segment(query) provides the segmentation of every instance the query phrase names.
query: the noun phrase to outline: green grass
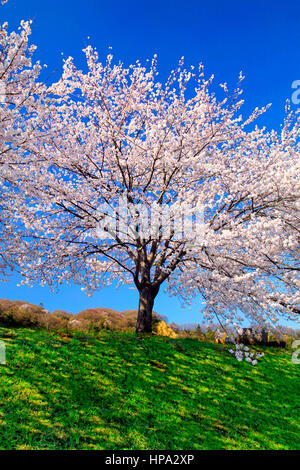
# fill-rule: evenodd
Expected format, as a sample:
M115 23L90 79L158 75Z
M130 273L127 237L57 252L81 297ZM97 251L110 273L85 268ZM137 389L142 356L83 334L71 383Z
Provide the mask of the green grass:
M227 352L228 346L199 342L192 339L167 340L158 336L139 340L133 334L106 333L97 338L84 334L77 334L73 339L63 338L56 333L36 330L0 328L0 338L7 343L7 365L0 365L0 449L220 449L300 449L300 366L292 364L290 351L270 349L265 350L265 355L255 367L245 362L239 363Z

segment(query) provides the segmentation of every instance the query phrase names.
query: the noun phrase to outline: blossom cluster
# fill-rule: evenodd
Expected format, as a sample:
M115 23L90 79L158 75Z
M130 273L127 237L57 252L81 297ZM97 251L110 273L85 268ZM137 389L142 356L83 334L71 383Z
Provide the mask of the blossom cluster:
M230 348L229 353L234 354L238 362L239 361L240 362L244 360L247 362L251 363L252 365L256 365L258 359L264 356L264 353L260 352L251 352L249 347L242 344L235 344L235 350L231 349Z

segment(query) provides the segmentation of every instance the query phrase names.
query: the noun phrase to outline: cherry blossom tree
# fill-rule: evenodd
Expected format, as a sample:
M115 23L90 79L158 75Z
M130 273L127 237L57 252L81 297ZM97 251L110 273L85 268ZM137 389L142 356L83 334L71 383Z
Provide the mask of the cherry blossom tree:
M41 68L38 62L33 65L32 56L36 46L29 45L29 37L31 33L30 22L22 21L18 32L8 32L8 26L5 22L0 28L0 236L1 240L0 255L0 274L6 273L7 268L12 267L14 259L18 254L20 244L23 240L18 238L9 222L13 215L11 201L13 194L8 194L4 186L14 187L20 179L19 174L20 167L17 166L18 156L28 152L36 127L32 118L37 113L37 96L44 91L42 85L37 82Z
M279 317L296 318L299 313L299 132L299 119L287 107L285 120L280 132L257 127L254 122L266 109L257 109L245 120L240 113L242 74L235 90L230 94L226 84L222 84L221 100L211 91L212 79L205 79L202 68L186 70L181 60L164 85L158 81L156 59L146 68L139 63L126 67L121 63L114 64L111 54L103 64L90 46L85 49L88 71L77 70L71 57L65 61L62 78L48 90L53 96L45 100L38 118L44 137L35 140L30 152L30 164L21 156L19 162L22 173L22 189L14 200L13 209L23 227L19 233L30 247L30 252L22 251L19 256L24 282L32 283L38 280L54 288L64 281L78 283L88 294L115 281L135 286L139 293L137 332L150 332L154 300L164 284L169 293L181 297L187 305L196 295L200 297L207 318L217 317L226 323L237 324L246 317L258 325L277 321ZM188 232L174 226L177 213L187 217ZM144 229L153 213L157 216L149 231ZM202 215L201 224L196 224L195 207ZM120 209L120 201L126 205L126 217Z

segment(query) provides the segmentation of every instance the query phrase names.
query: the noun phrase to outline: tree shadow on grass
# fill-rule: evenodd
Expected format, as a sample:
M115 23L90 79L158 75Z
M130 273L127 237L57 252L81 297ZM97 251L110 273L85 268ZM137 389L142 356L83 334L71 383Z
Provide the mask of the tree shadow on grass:
M44 333L30 334L20 332L20 336L8 346L11 356L6 370L1 370L2 385L0 392L2 407L0 447L10 449L23 448L50 449L255 449L298 448L299 420L298 370L289 365L286 355L278 354L285 367L278 367L276 362L268 359L255 368L246 363L239 363L218 345L180 340L181 350L176 349L172 341L167 343L157 338L140 342L120 337L116 338L105 337L101 342L86 338L84 342L77 339L65 343L52 335Z

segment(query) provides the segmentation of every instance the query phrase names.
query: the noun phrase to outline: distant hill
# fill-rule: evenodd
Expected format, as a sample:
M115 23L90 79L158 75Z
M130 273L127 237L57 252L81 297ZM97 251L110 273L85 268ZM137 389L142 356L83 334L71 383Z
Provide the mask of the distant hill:
M118 329L134 328L136 324L138 310L127 310L120 312L113 309L102 307L91 308L83 310L76 314L59 309L54 310L52 313L47 310L41 305L40 306L20 300L13 301L6 299L0 299L0 323L4 325L13 326L38 326L45 327L49 329L56 329L68 327L72 329L79 329L88 330L91 325L96 327ZM167 317L153 311L154 319L167 321Z
M12 301L8 299L0 299L0 306L1 310L6 311L7 311L12 308L20 308L26 310L26 309L30 309L36 311L42 311L46 312L48 311L41 306L42 305L38 306L37 305L24 301L20 300L16 300Z

